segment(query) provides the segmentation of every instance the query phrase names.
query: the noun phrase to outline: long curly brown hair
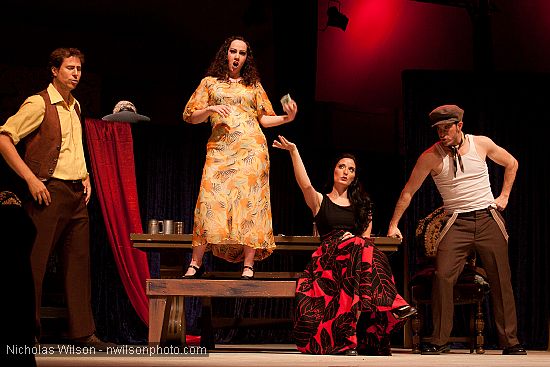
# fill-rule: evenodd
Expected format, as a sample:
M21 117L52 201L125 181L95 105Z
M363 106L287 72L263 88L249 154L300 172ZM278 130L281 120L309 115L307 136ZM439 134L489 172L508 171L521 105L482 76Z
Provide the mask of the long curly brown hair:
M363 187L360 181L360 166L358 160L353 154L347 153L341 153L334 161L329 172L329 179L325 187L325 191L329 193L332 189L334 184L334 169L340 160L346 158L352 159L354 161L356 168L354 180L351 182L347 190L349 200L354 212L355 230L356 235L361 236L368 227L372 220L374 205L370 197Z
M247 58L241 70L241 75L243 83L248 86L252 86L260 81L259 74L256 67L252 49L250 46L249 42L240 36L232 36L227 38L217 52L215 57L208 69L205 75L215 77L219 80L224 81L229 81L229 70L227 58L228 51L231 44L234 40L239 40L245 42L247 49Z

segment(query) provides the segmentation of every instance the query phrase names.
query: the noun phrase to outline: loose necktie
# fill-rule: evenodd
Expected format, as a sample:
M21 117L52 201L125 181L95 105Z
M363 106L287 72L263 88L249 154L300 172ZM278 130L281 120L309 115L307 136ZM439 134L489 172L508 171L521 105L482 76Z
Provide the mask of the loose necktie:
M450 148L453 159L454 167L454 176L456 179L457 169L459 165L460 167L462 172L464 172L464 169L462 161L461 156L458 152L462 145L464 141L464 137L462 134L460 143L458 145L452 146Z

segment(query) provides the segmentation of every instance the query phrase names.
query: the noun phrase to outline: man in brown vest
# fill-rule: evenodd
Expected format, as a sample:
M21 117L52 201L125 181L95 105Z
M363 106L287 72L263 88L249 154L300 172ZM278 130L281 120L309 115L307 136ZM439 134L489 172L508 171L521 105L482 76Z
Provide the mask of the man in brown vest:
M24 180L33 199L25 203L25 208L37 229L37 235L31 252L31 262L35 287L37 334L40 335L40 311L43 279L50 254L58 245L64 266L66 298L68 313L68 336L75 344L105 348L108 344L101 341L96 335L91 306L89 239L89 223L87 206L91 193L91 184L85 161L79 103L71 94L80 81L84 55L76 48L58 48L51 53L49 63L52 74L52 83L43 91L26 99L19 111L0 126L0 152L9 166ZM14 146L21 141L26 151L22 158Z

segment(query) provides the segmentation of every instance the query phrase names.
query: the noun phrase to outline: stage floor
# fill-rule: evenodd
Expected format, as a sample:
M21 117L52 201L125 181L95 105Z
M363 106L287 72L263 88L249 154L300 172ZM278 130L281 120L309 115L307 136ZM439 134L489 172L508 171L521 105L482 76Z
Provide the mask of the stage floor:
M419 367L432 366L456 366L495 367L508 366L513 367L550 366L550 351L528 351L528 356L502 356L500 350L489 350L483 355L470 354L468 350L454 350L448 354L433 356L422 356L403 349L393 349L393 356L382 357L364 356L318 356L306 355L296 352L293 345L263 345L216 345L217 350L204 356L190 356L165 354L161 356L122 356L108 355L104 352L99 352L92 356L78 356L58 353L50 355L41 355L36 358L38 366L76 366L80 367L95 366L168 366L189 367L193 366L208 367L263 367L286 366L306 367L329 366L333 367L348 366Z

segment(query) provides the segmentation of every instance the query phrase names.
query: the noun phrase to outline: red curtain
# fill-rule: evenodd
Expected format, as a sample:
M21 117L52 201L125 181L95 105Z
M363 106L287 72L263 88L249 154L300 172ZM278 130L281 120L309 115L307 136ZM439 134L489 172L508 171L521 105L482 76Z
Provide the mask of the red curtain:
M85 119L86 138L90 155L93 182L92 193L96 195L99 200L108 236L120 276L131 303L142 320L148 326L148 302L145 291L145 280L150 277L149 269L146 254L140 250L133 248L129 237L130 233L143 233L142 229L137 192L134 161L133 142L130 123L110 122L94 119Z

